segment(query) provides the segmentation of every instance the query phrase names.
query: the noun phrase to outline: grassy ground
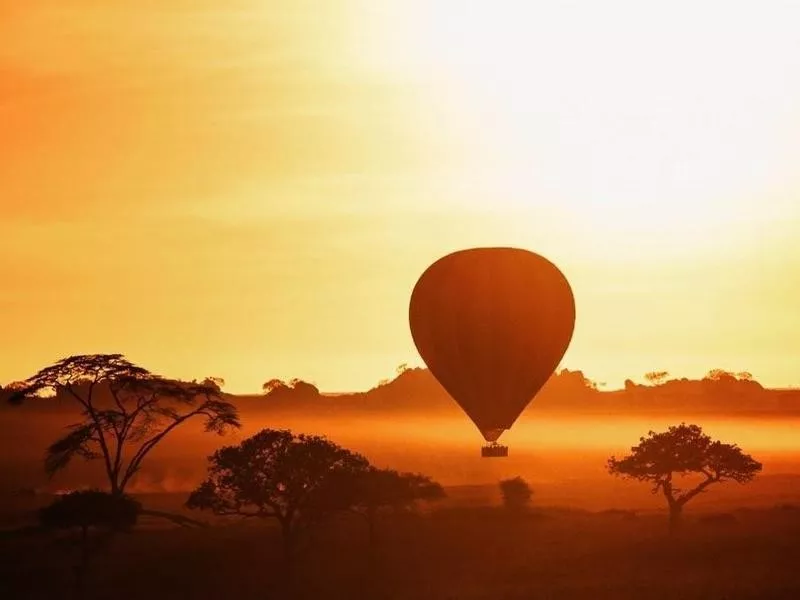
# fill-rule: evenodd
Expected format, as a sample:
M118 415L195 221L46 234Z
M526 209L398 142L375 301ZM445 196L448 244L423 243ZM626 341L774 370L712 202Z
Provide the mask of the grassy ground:
M662 497L652 495L648 486L609 477L603 468L610 453L625 451L630 444L576 449L528 448L512 445L513 455L504 461L477 460L478 445L471 441L458 446L416 440L379 444L354 430L338 432L333 440L365 453L376 464L404 470L420 470L447 485L449 498L434 512L418 516L387 516L378 526L378 547L370 554L363 522L346 518L319 530L297 562L293 597L298 599L465 600L607 600L741 600L800 599L800 508L800 473L796 449L755 453L765 466L764 473L749 485L723 484L690 502L685 530L679 539L668 538ZM89 576L87 598L123 600L211 599L232 600L289 600L277 531L270 523L230 523L182 508L188 493L205 475L206 457L217 445L241 440L198 435L174 438L157 451L133 486L145 508L181 514L208 521L207 528L182 528L162 519L144 518L133 533L119 536L108 550L100 552ZM0 427L11 436L10 449L0 457L0 599L53 599L70 597L75 559L49 535L2 535L2 531L34 523L35 509L51 501L49 495L18 493L29 487L42 490L103 483L95 464L76 463L50 483L43 478L41 460L44 449L63 424L50 430L24 429L22 421ZM522 474L534 486L536 509L526 517L509 515L497 507L497 480ZM713 519L720 512L734 517Z
M297 561L293 596L304 599L529 599L626 599L724 600L800 599L800 510L794 506L727 511L722 519L709 508L688 513L683 533L676 540L667 537L665 516L658 512L633 514L623 511L590 512L572 509L538 509L527 515L510 515L498 507L484 505L481 488L452 489L450 502L429 514L386 516L379 525L376 550L369 553L365 525L357 519L343 518L318 530ZM182 528L148 519L133 533L119 536L92 566L87 597L152 600L185 598L243 600L288 597L277 530L269 523L228 523L216 521L208 528ZM0 576L5 598L69 598L74 559L48 535L26 535L0 538ZM143 496L145 507L178 511L183 495ZM19 499L17 509L24 508L25 499Z

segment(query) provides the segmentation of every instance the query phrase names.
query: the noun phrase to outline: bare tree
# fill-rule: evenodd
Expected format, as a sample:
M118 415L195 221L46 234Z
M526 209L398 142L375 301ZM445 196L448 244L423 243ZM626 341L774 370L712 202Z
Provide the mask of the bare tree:
M751 481L763 466L735 445L712 440L699 426L682 423L660 433L650 431L647 437L640 438L640 443L631 449L631 454L621 459L612 456L607 463L610 474L653 484L653 493L663 493L669 508L671 531L675 531L680 524L683 508L690 500L706 490L711 485L719 482L734 481L742 484ZM693 475L702 477L702 481L687 489L680 489L676 483L676 476Z
M12 403L20 404L34 397L45 395L74 402L79 406L81 421L71 426L68 433L46 449L45 470L51 475L66 467L74 457L102 461L112 494L122 494L151 451L176 428L191 419L203 419L205 431L221 434L240 425L236 407L221 398L218 382L189 383L162 378L128 361L120 354L74 355L43 369L17 386L10 399Z

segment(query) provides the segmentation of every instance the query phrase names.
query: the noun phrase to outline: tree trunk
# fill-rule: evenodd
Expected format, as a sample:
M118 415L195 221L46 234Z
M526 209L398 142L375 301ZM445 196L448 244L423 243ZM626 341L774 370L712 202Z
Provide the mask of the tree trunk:
M84 525L81 529L80 548L80 556L78 564L74 567L75 575L75 587L74 592L76 600L83 598L85 587L85 579L90 557L90 550L89 543L90 543L88 526Z
M375 520L376 516L374 511L369 510L365 516L367 522L368 530L368 546L370 554L374 554L376 543Z
M294 538L295 532L290 521L280 521L281 528L283 556L284 578L287 592L292 592L294 587L295 579L295 567L294 560L295 540Z
M373 509L369 509L363 514L367 525L368 540L367 538L367 559L365 567L366 571L364 597L370 599L381 597L380 589L381 575L381 564L379 552L379 545L377 521L377 510Z
M370 591L374 589L376 577L377 566L375 524L375 511L368 510L365 514L365 518L367 523L368 532L367 549L367 586Z
M676 502L672 502L669 506L669 531L672 536L680 530L682 522L682 514L683 504Z

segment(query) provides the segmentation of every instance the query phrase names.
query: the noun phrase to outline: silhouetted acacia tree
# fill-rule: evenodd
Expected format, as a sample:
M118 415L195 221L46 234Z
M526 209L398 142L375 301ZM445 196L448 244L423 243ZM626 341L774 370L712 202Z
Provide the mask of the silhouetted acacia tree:
M200 384L206 386L213 389L220 394L222 393L222 389L225 385L225 380L220 377L206 377Z
M675 531L680 522L683 508L687 502L715 483L725 481L750 482L763 466L735 445L712 440L699 426L682 423L660 433L650 431L647 438L642 437L639 444L631 449L631 454L621 459L612 456L608 462L608 470L613 475L653 483L653 493L662 492L668 504L670 517L670 530ZM683 490L676 486L675 476L693 475L702 476L702 480L693 487Z
M328 492L322 493L329 481L344 474L364 470L369 465L366 459L322 437L302 434L294 435L291 431L265 429L235 446L225 446L211 455L208 478L190 496L187 502L189 508L213 511L217 515L275 519L280 524L285 561L290 565L301 527L322 518L337 510L346 508L351 496L338 496L334 499Z
M48 393L57 398L75 402L79 407L82 420L70 427L70 432L47 448L45 463L46 471L51 475L66 467L75 455L87 460L102 460L112 494L122 494L152 449L176 428L192 418L204 419L205 431L223 434L228 428L240 426L236 407L221 398L219 387L215 382L191 383L165 379L129 362L120 354L70 356L48 367L18 385L9 401L19 404L33 397Z
M376 530L379 514L390 511L401 512L413 510L420 502L432 502L445 498L445 492L441 485L426 476L415 473L402 473L389 469L381 469L370 465L366 465L361 468L338 472L329 478L316 496L314 504L325 510L348 510L362 517L367 527L368 537L367 551L368 568L365 582L365 598L379 595L375 587L379 582L379 577Z
M402 511L412 509L419 502L431 502L443 499L446 495L442 486L427 476L415 473L403 473L390 469L380 469L370 465L364 468L341 473L329 480L325 493L321 495L321 502L325 502L328 495L338 498L328 504L333 508L345 507L363 517L368 527L370 547L374 545L376 520L379 513L385 510Z
M315 385L296 378L287 382L279 379L272 379L266 382L262 386L262 390L265 396L277 398L282 398L290 396L308 398L313 398L320 395L320 391Z
M651 385L656 386L663 383L670 374L666 371L653 371L645 374L644 377Z
M585 398L587 394L595 394L599 392L598 384L590 379L581 371L571 371L565 368L555 373L550 377L542 390L542 394L566 397L572 399L571 402L581 402L580 398Z
M499 483L503 503L506 508L517 511L523 510L529 506L533 493L529 485L523 478L518 476L514 478L503 480Z
M284 381L280 379L274 378L269 380L262 384L262 390L265 395L268 395L276 391L281 391L289 388L289 385Z
M39 511L39 520L43 528L51 530L63 530L77 534L65 541L78 547L79 559L74 568L75 576L75 595L80 598L83 593L90 560L98 551L106 549L114 533L128 530L136 524L141 510L140 504L126 495L115 495L95 490L74 492L57 498L53 503Z
M21 382L12 382L4 387L0 385L0 402L16 402L18 394L24 390L26 386Z
M733 381L737 380L737 374L720 368L716 368L709 371L706 375L704 379L712 381ZM746 379L753 378L751 376Z

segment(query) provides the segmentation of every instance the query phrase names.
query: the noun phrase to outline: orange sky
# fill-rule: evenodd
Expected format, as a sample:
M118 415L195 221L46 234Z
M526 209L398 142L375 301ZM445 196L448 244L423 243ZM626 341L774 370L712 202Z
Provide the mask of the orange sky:
M179 377L225 376L230 391L255 391L267 378L301 376L329 390L362 389L391 374L398 363L420 364L407 328L407 302L415 279L430 262L452 249L485 244L518 245L543 253L560 265L575 287L578 315L575 339L564 363L612 386L656 368L694 377L713 367L750 371L768 385L800 385L800 178L793 162L800 154L800 5L785 3L674 2L661 13L627 0L590 4L446 1L90 0L0 1L0 332L0 383L17 379L66 354L119 351L156 372Z

